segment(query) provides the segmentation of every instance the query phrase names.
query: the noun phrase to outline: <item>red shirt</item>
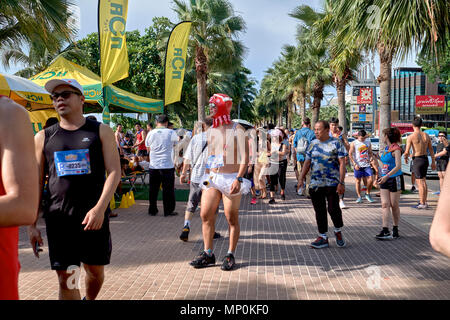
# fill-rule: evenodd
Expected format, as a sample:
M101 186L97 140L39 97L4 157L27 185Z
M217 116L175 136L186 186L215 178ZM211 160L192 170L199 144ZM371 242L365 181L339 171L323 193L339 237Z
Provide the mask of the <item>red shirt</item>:
M20 267L18 256L18 227L0 227L0 300L19 300L18 289L18 278ZM0 175L0 196L5 195L6 194L1 177Z
M136 142L139 143L142 141L143 141L143 133L144 131L143 130L139 131L136 135ZM145 147L145 143L143 143L138 146L138 150L147 150L146 145Z

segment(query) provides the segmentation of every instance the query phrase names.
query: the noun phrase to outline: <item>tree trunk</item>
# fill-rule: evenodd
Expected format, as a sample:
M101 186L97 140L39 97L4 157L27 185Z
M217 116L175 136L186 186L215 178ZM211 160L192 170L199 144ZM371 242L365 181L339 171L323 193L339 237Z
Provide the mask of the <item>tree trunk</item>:
M391 107L390 103L391 79L391 70L392 64L393 52L387 49L385 45L379 42L378 46L378 52L380 59L380 74L377 79L379 83L380 87L380 107L379 134L380 138L383 130L391 127ZM383 150L385 146L380 139L380 150Z
M198 121L205 121L205 108L207 100L207 58L204 52L202 47L198 46L196 48L196 54L195 63L196 67L197 87L198 114Z
M323 98L324 81L318 81L314 83L313 95L312 112L312 116L311 123L313 129L315 124L318 120L319 122L320 108L321 102Z
M338 104L338 117L340 126L342 126L344 135L347 135L347 127L345 103L345 93L346 81L342 76L341 78L335 77L335 83L337 92Z
M306 117L306 90L304 86L301 86L299 89L298 102L299 102L300 112L301 121L303 122Z

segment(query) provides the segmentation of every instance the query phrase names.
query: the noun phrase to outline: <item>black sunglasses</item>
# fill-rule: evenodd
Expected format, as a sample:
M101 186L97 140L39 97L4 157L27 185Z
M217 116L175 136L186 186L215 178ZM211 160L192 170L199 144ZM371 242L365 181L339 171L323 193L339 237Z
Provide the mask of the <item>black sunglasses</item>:
M68 99L69 98L71 94L75 94L80 96L81 94L79 92L71 91L64 91L60 93L55 93L51 94L51 97L53 101L57 100L60 96L64 99Z
M438 137L444 137L445 139L445 135L438 135Z

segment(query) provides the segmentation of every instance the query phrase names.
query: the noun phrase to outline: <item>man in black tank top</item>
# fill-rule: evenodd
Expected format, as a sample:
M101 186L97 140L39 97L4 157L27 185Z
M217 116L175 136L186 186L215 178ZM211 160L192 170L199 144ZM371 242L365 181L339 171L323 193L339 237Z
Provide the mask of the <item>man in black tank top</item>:
M51 266L52 270L56 270L59 281L59 299L81 299L77 280L73 281L74 275L80 274L77 270L82 262L86 273L86 300L96 299L104 280L104 266L110 263L111 249L111 238L109 228L109 203L120 180L121 173L119 155L116 148L114 133L108 126L83 117L83 105L85 100L82 87L74 79L50 80L45 87L52 95L53 104L61 119L60 123L55 124L38 133L35 137L36 153L40 171L41 191L44 175L48 175L47 191L48 195L47 205L43 209L46 226ZM34 248L36 243L44 244L35 223L29 230L30 240Z

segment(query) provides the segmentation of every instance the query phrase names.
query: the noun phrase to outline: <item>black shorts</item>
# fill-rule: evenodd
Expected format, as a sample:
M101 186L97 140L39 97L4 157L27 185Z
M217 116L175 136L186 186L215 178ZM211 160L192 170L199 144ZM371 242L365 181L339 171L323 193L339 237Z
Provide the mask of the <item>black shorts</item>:
M403 175L399 175L399 176L389 178L385 183L380 185L380 189L387 189L391 192L396 192L405 190L404 184L404 180Z
M449 161L445 159L437 159L436 162L436 168L438 172L445 172Z
M144 157L148 156L148 154L147 150L138 150L137 156L140 157Z
M429 164L428 157L429 156L424 155L422 156L413 157L413 161L414 161L412 169L412 173L414 173L416 179L426 179L427 172Z
M45 218L50 260L52 270L66 270L70 266L78 266L82 263L90 265L106 265L110 263L112 247L111 238L109 227L109 210L107 210L101 229L97 230L84 231L85 225L81 225L83 219L77 215L73 216L68 216L62 213L54 213L46 214Z

